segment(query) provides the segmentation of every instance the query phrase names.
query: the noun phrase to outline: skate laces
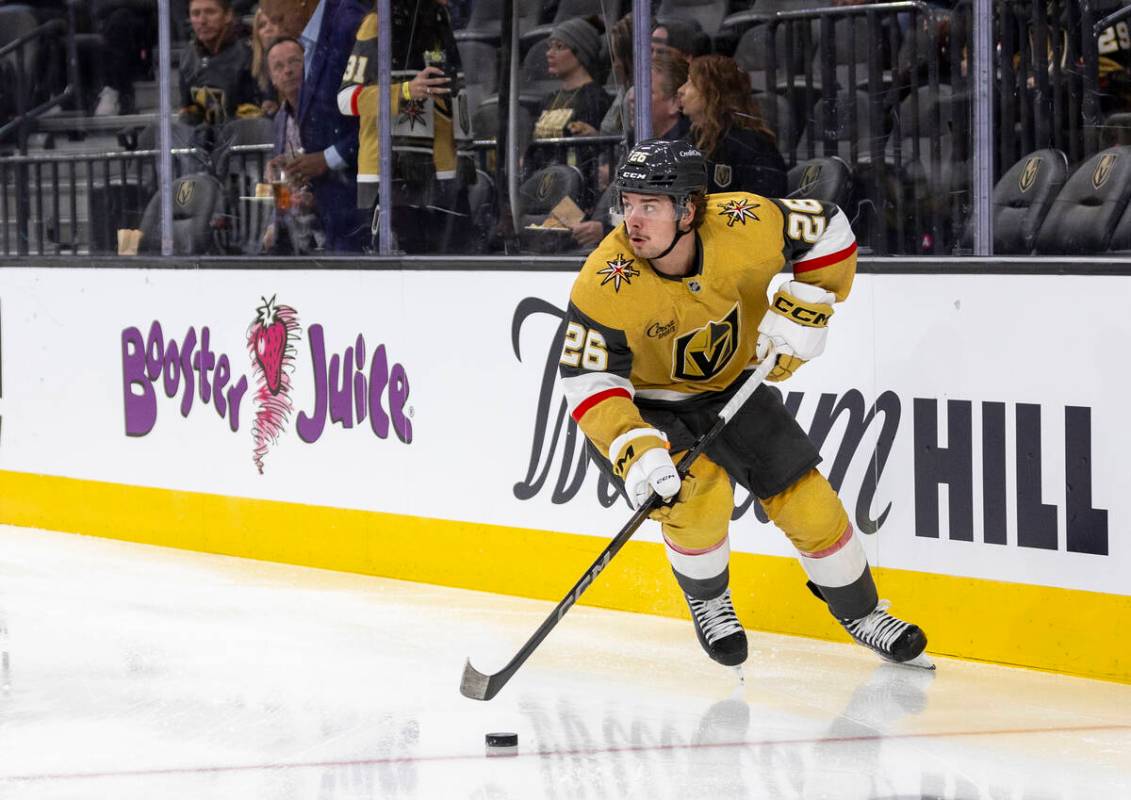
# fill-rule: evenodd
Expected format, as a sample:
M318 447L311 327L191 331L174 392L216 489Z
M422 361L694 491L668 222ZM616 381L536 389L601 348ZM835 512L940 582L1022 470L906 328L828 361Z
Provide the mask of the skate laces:
M708 600L700 600L687 596L688 603L705 638L711 644L718 640L730 635L742 632L743 629L736 616L731 599L731 594L729 588L718 597Z
M891 602L887 600L881 600L874 611L862 618L845 622L845 627L854 637L870 646L879 648L890 653L895 640L908 628L909 624L887 613Z

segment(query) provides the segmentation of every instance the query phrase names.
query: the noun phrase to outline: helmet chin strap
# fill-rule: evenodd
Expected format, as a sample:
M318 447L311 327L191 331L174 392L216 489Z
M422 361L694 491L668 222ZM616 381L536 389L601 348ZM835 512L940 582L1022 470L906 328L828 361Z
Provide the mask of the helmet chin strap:
M677 223L677 229L672 241L668 247L663 252L656 256L650 260L660 259L669 254L674 248L682 237L691 231L682 231L679 227L678 221Z

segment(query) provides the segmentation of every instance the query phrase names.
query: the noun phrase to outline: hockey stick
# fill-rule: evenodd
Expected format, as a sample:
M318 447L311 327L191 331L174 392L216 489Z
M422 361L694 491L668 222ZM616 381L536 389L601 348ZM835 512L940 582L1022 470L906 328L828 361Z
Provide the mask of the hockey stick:
M493 674L484 674L473 668L469 658L466 663L460 686L461 693L468 698L486 701L491 700L506 684L619 551L661 501L654 491L645 502L633 515L530 638L501 670ZM681 459L676 467L681 479L686 476L692 464L716 438L730 420L763 382L776 362L776 352L771 351L758 368L743 384L718 413L718 418L709 430L700 437Z

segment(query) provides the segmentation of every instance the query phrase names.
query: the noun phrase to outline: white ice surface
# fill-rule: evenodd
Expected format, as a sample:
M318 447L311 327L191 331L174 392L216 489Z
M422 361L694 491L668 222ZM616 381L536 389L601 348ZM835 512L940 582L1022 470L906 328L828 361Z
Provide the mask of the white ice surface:
M0 798L190 799L502 798L766 798L774 800L1101 800L1131 797L1131 686L939 658L937 674L878 663L871 654L851 645L753 633L744 684L702 655L688 622L576 607L495 700L485 703L464 699L457 690L465 656L484 672L499 669L550 611L550 603L0 526L0 626L8 628L0 709ZM499 729L519 733L518 756L486 758L483 734Z

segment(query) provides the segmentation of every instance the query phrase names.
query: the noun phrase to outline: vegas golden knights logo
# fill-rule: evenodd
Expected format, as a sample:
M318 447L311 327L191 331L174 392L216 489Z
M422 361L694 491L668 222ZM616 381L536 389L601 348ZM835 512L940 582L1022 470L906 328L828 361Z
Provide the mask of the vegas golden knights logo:
M799 186L799 192L804 193L814 186L819 180L822 169L822 166L818 164L810 164L804 169Z
M726 164L716 164L714 168L714 179L716 184L721 188L726 188L730 186L733 176L733 171L731 166Z
M537 186L536 194L539 199L544 199L550 195L554 188L555 178L555 174L551 171L547 171L542 177Z
M677 338L674 342L673 377L680 380L701 381L709 380L723 371L736 352L740 333L740 320L739 305L737 302L723 320L709 322L704 326Z
M457 99L457 110L461 129L464 133L471 131L471 123L469 105L466 93L461 93Z
M175 200L178 206L183 207L187 206L190 202L194 193L195 187L195 183L189 179L181 182L178 188Z
M1027 162L1018 179L1019 190L1023 193L1031 189L1035 182L1042 164L1042 157L1032 157Z
M1119 156L1115 154L1106 154L1101 157L1092 175L1092 184L1095 189L1100 189L1110 176L1110 175Z

